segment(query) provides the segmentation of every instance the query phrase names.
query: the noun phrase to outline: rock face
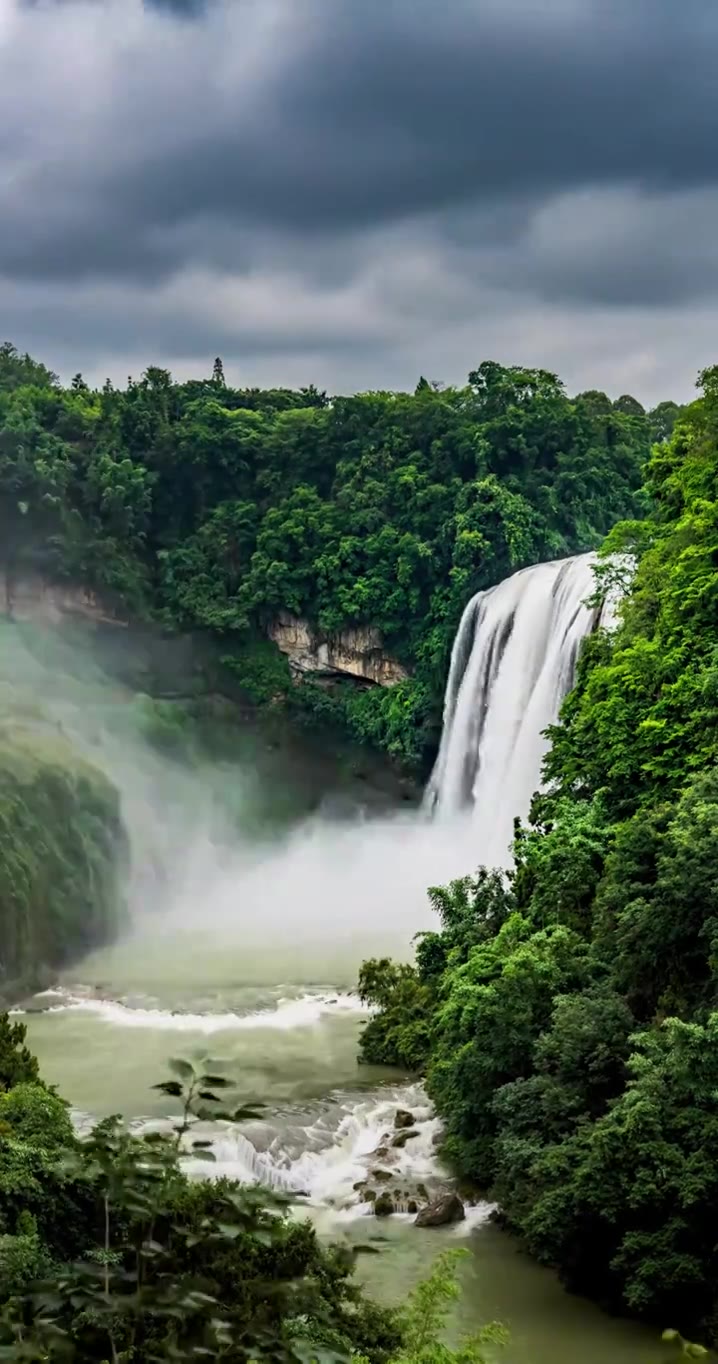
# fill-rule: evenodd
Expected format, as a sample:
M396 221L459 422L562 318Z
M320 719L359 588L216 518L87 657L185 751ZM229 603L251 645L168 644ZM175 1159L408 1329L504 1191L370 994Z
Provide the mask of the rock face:
M30 621L37 624L55 626L70 617L79 616L96 623L122 625L127 623L111 613L95 594L88 589L68 584L51 583L39 575L26 574L16 579L11 577L6 570L0 573L0 613L15 621Z
M408 677L408 673L398 661L385 654L382 632L371 627L352 628L330 635L318 631L304 618L294 616L287 612L280 612L268 628L268 635L287 657L292 671L297 675L350 676L382 686L390 686Z
M436 1227L464 1220L465 1216L464 1206L458 1195L454 1192L449 1192L420 1210L413 1224L418 1227Z

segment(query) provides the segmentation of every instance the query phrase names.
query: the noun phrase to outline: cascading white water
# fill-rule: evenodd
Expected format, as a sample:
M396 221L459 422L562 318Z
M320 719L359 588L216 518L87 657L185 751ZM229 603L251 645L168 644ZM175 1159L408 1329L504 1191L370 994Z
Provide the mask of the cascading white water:
M480 860L491 865L506 864L515 816L525 817L534 791L538 788L547 744L544 730L557 719L560 705L572 684L579 645L602 613L586 604L595 589L594 556L587 554L525 568L492 588L475 595L465 609L455 639L445 697L443 732L438 756L424 801L439 819L455 819L459 812L471 809Z

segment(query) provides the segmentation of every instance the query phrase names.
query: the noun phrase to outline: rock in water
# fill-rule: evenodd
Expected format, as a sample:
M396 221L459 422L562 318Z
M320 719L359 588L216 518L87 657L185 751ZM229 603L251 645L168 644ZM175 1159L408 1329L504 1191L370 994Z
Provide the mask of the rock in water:
M394 1122L395 1129L402 1129L414 1127L414 1117L408 1110L398 1109L395 1115Z
M419 1136L418 1130L414 1129L406 1129L398 1132L391 1140L391 1147L401 1149L405 1147L408 1141Z
M463 1203L455 1192L448 1192L421 1209L416 1217L414 1225L418 1227L433 1227L446 1225L464 1220L465 1212Z
M388 1192L382 1192L376 1199L374 1203L374 1214L378 1217L388 1216L394 1214L394 1204L391 1197Z

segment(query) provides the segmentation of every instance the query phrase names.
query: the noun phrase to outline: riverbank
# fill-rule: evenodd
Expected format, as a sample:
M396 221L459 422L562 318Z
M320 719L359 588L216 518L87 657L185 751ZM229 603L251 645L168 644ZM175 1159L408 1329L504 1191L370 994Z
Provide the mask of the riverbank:
M323 1239L356 1250L368 1245L375 1254L358 1254L356 1272L369 1291L387 1305L396 1304L427 1274L441 1248L463 1246L470 1254L459 1270L463 1292L452 1322L452 1336L498 1318L511 1332L506 1364L604 1364L608 1356L619 1364L656 1364L656 1334L604 1316L588 1302L564 1294L553 1275L530 1262L513 1240L488 1222L488 1208L478 1207L455 1227L416 1229L411 1213L376 1219L354 1187L376 1164L376 1153L399 1107L417 1115L422 1135L400 1152L404 1181L446 1180L433 1140L439 1129L421 1092L405 1074L357 1064L357 1041L366 1016L349 992L362 946L349 940L327 948L324 961L315 961L311 944L298 956L297 945L269 941L249 947L224 929L221 935L144 932L84 961L79 972L66 973L55 1011L26 1016L31 1045L48 1080L56 1083L77 1109L100 1117L117 1110L141 1127L171 1113L172 1101L150 1087L165 1075L169 1056L190 1055L201 1046L224 1064L223 1073L238 1081L237 1099L266 1103L260 1119L213 1134L217 1163L208 1173L253 1180L260 1172L264 1182L303 1188L309 1196L297 1205L295 1217L309 1217Z

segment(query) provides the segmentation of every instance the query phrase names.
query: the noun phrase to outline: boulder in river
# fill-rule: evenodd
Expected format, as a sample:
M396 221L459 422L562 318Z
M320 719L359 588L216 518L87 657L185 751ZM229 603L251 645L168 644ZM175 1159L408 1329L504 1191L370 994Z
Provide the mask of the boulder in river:
M394 1148L402 1149L406 1146L407 1142L419 1136L418 1129L405 1129L396 1133L391 1142L391 1146Z
M394 1203L389 1193L385 1191L378 1196L374 1203L374 1212L375 1216L380 1217L388 1216L394 1214Z
M395 1178L395 1174L390 1171L382 1169L375 1169L370 1172L370 1178L377 1182L387 1182Z
M465 1214L463 1202L455 1192L450 1191L436 1199L420 1210L413 1224L418 1227L433 1227L446 1225L464 1220Z
M400 1129L413 1128L415 1121L413 1114L406 1110L398 1109L395 1115L394 1124L394 1129Z

